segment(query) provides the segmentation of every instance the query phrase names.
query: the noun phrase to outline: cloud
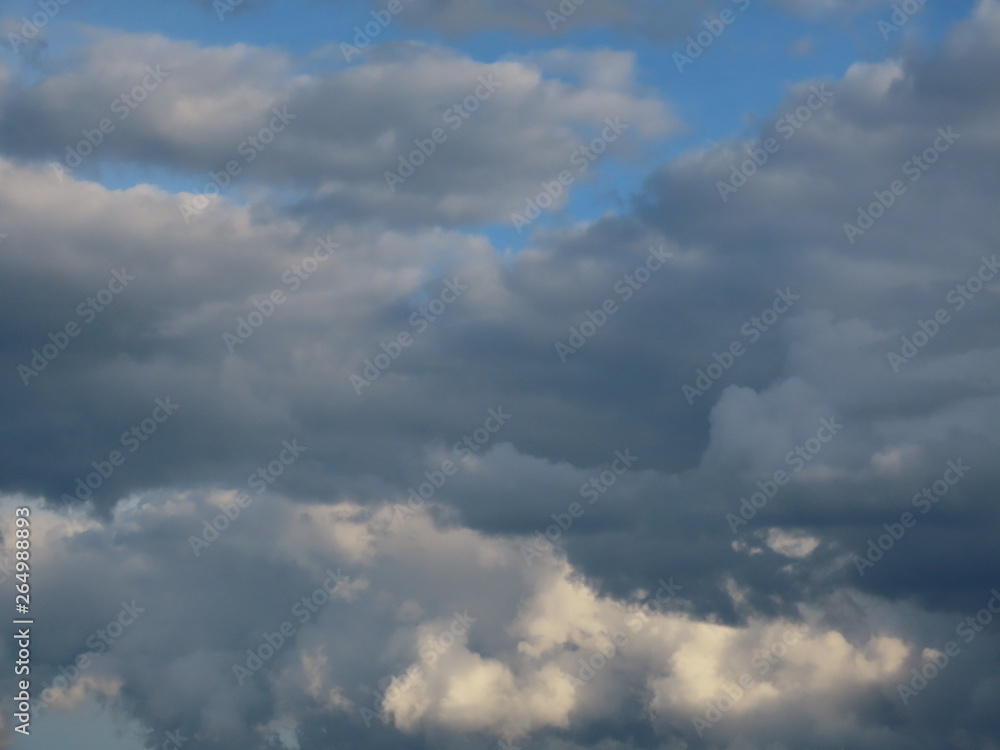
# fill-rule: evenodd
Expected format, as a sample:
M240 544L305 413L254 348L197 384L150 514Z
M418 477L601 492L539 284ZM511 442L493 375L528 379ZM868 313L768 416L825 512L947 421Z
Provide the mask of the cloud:
M911 650L900 635L873 635L855 645L811 611L812 621L756 618L742 627L697 621L681 609L673 576L653 597L620 599L597 592L562 558L548 553L536 566L525 566L514 539L492 539L462 527L439 526L424 509L402 518L393 506L294 504L279 496L236 519L203 554L226 576L173 575L203 565L182 542L183 533L217 512L223 499L204 492L134 496L106 520L51 509L26 498L6 498L3 505L28 504L37 530L52 529L37 554L40 622L55 607L70 615L58 641L41 646L35 663L47 690L38 696L50 711L92 695L124 696L147 726L199 736L198 748L227 747L275 724L295 726L316 720L317 710L350 734L387 723L410 735L431 728L517 738L543 729L563 729L575 736L618 712L651 711L657 722L669 719L668 735L691 736L690 716L718 698L749 664L760 681L734 713L788 710L792 699L823 718L832 695L841 709L867 700L864 687L889 685ZM93 626L115 620L118 598L131 599L136 618L123 629ZM358 559L350 539L364 539L370 554ZM92 658L77 672L57 668L80 663L80 653Z
M624 138L612 148L619 160L641 157L646 143L678 132L681 123L655 94L637 91L633 54L609 51L553 53L537 63L527 59L482 63L441 48L407 43L360 66L345 67L326 75L303 75L282 53L242 45L208 48L151 35L104 35L78 53L73 71L50 75L38 86L28 86L11 76L0 93L9 116L0 124L0 147L8 153L53 160L86 174L97 164L126 162L177 172L192 184L185 221L203 217L203 202L228 186L254 194L255 185L309 192L293 209L332 218L384 220L403 226L451 225L504 220L564 169L589 179L596 156L585 158L577 151L617 121ZM567 74L567 64L577 74L568 79L544 75L547 66Z
M657 165L621 210L565 228L533 231L523 251L505 254L481 225L502 221L613 115L631 124L614 158L637 159L680 126L661 96L646 89L631 53L559 49L484 62L441 47L400 43L326 74L306 74L284 53L247 46L209 47L157 37L98 33L71 68L31 85L6 69L0 130L0 286L3 431L5 505L32 504L40 617L51 629L36 655L40 678L50 684L78 655L106 647L57 700L69 704L95 692L118 702L149 727L190 732L192 750L263 747L291 725L301 748L326 747L331 735L364 746L487 745L504 736L555 747L660 746L987 747L995 734L996 638L988 628L966 643L956 628L987 605L995 579L997 369L995 239L998 3L984 1L935 48L851 65L837 78L797 82L751 137L704 144ZM233 197L210 198L190 222L178 210L194 194L146 184L115 191L83 178L106 164L140 164L196 180L219 168L276 106L298 117L249 165ZM153 57L171 73L75 174L47 164L144 77ZM490 75L504 84L393 194L384 171ZM955 638L962 650L911 704L897 689ZM147 610L110 645L98 636L132 599ZM684 584L680 595L640 610L671 575ZM657 247L670 253L641 286L629 285ZM315 594L338 567L351 577L335 594ZM612 468L619 451L638 457L627 472ZM906 512L918 521L879 544ZM477 622L456 634L452 618L467 611ZM585 337L562 362L555 344ZM948 484L949 460L971 468ZM157 421L157 398L180 408ZM435 7L461 27L460 8ZM9 554L11 513L0 524ZM115 293L115 272L135 277ZM948 490L922 506L937 481Z

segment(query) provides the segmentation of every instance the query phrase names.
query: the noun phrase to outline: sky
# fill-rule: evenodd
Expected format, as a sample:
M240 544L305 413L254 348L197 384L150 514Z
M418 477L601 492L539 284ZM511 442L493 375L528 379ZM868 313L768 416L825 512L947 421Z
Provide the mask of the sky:
M0 750L397 750L997 750L1000 746L1000 568L996 556L1000 382L1000 212L1000 0L582 0L166 1L0 0L0 591L11 616L0 658Z

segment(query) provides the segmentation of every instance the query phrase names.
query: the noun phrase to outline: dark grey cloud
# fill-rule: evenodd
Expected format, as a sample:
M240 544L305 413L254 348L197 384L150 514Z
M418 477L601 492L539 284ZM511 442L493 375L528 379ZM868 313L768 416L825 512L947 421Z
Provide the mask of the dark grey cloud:
M295 726L301 748L324 747L334 735L368 745L483 747L507 736L526 746L811 747L987 747L995 735L996 636L959 628L988 604L999 579L990 530L995 526L997 384L995 164L997 3L985 2L934 51L853 66L840 78L797 85L749 142L726 141L657 166L627 211L566 230L537 232L523 253L501 256L484 236L458 231L459 217L504 217L500 204L558 168L553 143L569 144L609 106L634 113L637 151L674 127L666 103L636 87L628 54L578 54L484 64L434 49L411 49L318 79L299 76L280 54L110 36L93 47L134 71L140 45L185 64L99 158L176 162L190 174L220 160L250 121L285 103L303 119L261 167L245 205L219 199L185 223L175 194L147 186L112 192L41 163L69 127L45 132L6 120L0 189L2 335L4 492L30 498L38 518L40 617L49 623L38 667L49 681L133 598L147 609L58 700L62 706L103 694L158 731L182 727L205 750L275 746L277 725ZM379 177L381 118L417 117L417 136L441 114L422 95L444 104L493 68L510 83L493 119L471 122L466 147L427 165L397 220L373 221L384 205L364 194ZM131 79L86 66L29 89L8 80L5 101L40 122L98 90L104 99ZM355 582L313 618L244 686L233 676L234 665L340 566ZM647 599L672 575L684 588L660 613L632 631L627 606ZM961 649L928 687L904 704L897 685L943 653L950 639ZM117 451L126 456L86 504L59 502ZM578 686L568 678L617 631L627 635L619 654ZM870 228L852 238L844 230L895 181L904 186ZM72 320L80 329L35 377L19 371ZM420 661L459 611L477 618L432 664ZM739 701L700 736L693 722L750 673ZM328 138L317 126L337 95L358 102ZM795 624L803 631L765 673L753 663ZM768 160L723 199L718 184L762 152ZM506 130L517 149L476 159L476 144ZM204 524L233 512L238 490L252 499L214 540ZM274 209L267 186L297 186L307 198ZM496 175L484 190L455 178L460 163ZM238 345L223 338L256 312L262 322ZM571 85L544 74L568 61L582 72ZM408 494L429 485L426 507L406 509ZM179 403L177 413L156 421L156 398ZM380 680L395 687L384 708L372 695ZM638 284L653 247L666 258ZM287 440L306 448L293 462L280 459ZM362 196L347 211L331 209L349 191ZM147 439L130 452L127 432L135 425ZM193 131L161 126L188 113ZM103 288L108 309L86 313ZM970 469L948 482L950 460ZM115 292L114 271L136 277ZM275 481L257 496L253 474ZM926 172L912 160L937 149ZM494 431L490 409L511 415ZM382 715L366 728L362 706ZM352 148L319 161L339 141ZM624 472L618 451L638 457ZM908 511L916 523L890 532Z

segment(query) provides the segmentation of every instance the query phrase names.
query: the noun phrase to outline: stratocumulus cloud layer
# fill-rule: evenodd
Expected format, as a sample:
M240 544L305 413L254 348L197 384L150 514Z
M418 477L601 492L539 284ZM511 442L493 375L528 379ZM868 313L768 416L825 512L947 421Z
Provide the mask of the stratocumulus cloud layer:
M7 638L0 681L0 747L41 748L36 736L93 706L135 735L125 747L206 750L397 748L989 750L1000 736L998 515L1000 243L1000 1L976 0L938 12L928 3L687 1L667 11L645 0L526 2L399 0L363 5L181 2L182 28L154 4L117 19L100 3L0 4L0 440L0 592L12 613L21 514L30 518L32 735L16 731L17 639ZM77 737L84 750L102 745L89 723ZM777 57L764 42L766 29L788 42ZM305 18L291 33L277 19Z

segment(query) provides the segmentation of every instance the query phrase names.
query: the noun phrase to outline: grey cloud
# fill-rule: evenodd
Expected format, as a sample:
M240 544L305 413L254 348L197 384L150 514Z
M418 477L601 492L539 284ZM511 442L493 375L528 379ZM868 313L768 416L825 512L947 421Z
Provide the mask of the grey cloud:
M176 195L146 186L115 193L31 163L0 162L4 327L4 490L45 497L52 525L70 522L50 508L164 394L183 406L103 487L88 514L40 564L49 594L77 614L69 628L54 626L40 661L50 676L119 605L142 590L159 604L92 672L149 726L200 730L204 748L267 746L247 725L296 717L303 749L320 746L336 731L359 742L483 746L499 731L525 731L525 745L594 747L637 736L636 744L737 748L741 742L831 747L937 747L960 741L984 749L995 734L996 636L986 629L910 707L902 704L895 684L954 636L957 622L984 607L998 578L991 529L996 525L996 281L990 280L960 310L947 296L995 252L996 3L985 3L934 52L851 67L840 79L797 86L751 142L728 141L657 167L630 211L559 232L538 232L519 255L502 258L485 238L448 228L444 163L415 193L435 207L410 231L314 209L329 198L306 167L294 174L262 162L261 182L288 180L310 196L297 213L216 201L189 225L179 217ZM576 87L544 79L539 70L573 64L555 57L498 64L524 78L526 94L491 103L541 129L596 112L576 96L664 111L631 89L627 59L605 81L593 70ZM370 587L330 609L243 692L226 683L232 657L283 616L289 590L311 592L329 563L362 572ZM619 627L617 609L670 574L684 581L683 601L654 637L651 631L572 701L539 653L565 673L596 646L596 632ZM784 621L808 621L815 637L777 673L786 704L768 704L764 689L699 739L690 722L746 664ZM304 86L339 91L365 75L402 90L402 63L375 59L322 82L296 80L280 56L216 50L222 68L204 93L248 77L243 65L266 75L232 128ZM187 541L211 512L210 493L239 488L292 437L308 449L199 559ZM514 416L402 528L394 528L393 508L499 405ZM557 556L528 565L519 545L553 524L620 448L639 455L639 463L557 539ZM26 387L16 369L123 265L137 279ZM863 576L853 561L958 457L972 470ZM962 137L852 245L842 228L895 179L948 126ZM716 186L824 82L835 95L725 202ZM435 669L401 683L419 648L419 623L438 623L466 604L482 624ZM401 685L389 724L367 730L349 707L385 676ZM289 298L232 354L221 337L276 287ZM621 306L563 365L554 347L609 297ZM402 331L415 339L360 396L348 380ZM735 535L725 519L779 469L794 475ZM895 374L887 357L943 306L952 319ZM293 293L281 277L328 233L341 247ZM660 244L673 255L627 302L614 286ZM409 321L452 277L469 286L423 333ZM683 391L735 341L747 349L689 406ZM845 428L797 471L787 456L831 417ZM753 341L742 329L786 288L801 298ZM461 674L480 680L463 718L445 698ZM700 678L670 658L683 643L709 660ZM426 72L457 61L441 51L409 53L412 68ZM228 139L209 130L185 158L197 165ZM213 611L183 643L177 632L192 603ZM458 90L457 78L493 67L460 58L461 73L437 91L441 103ZM373 119L361 113L344 130L364 143ZM514 196L523 164L514 161L499 195ZM562 121L540 114L542 92L560 102ZM947 84L959 78L974 96L953 96ZM534 700L541 684L560 700ZM579 633L559 618L578 614ZM818 738L815 725L839 727Z
M617 159L641 156L645 142L675 133L681 125L660 98L637 91L633 55L619 52L573 53L561 62L591 72L574 84L546 75L547 59L482 63L440 49L400 44L395 53L321 77L296 74L292 61L277 53L242 46L202 49L158 37L114 36L83 50L73 72L56 74L29 88L13 76L3 92L6 115L0 126L0 146L19 155L53 160L86 176L108 161L150 165L181 173L191 184L186 220L198 220L205 207L195 202L228 187L251 194L259 184L309 192L293 210L346 219L386 217L404 227L505 220L563 170L572 170L577 179L588 180L597 167L575 151L606 131L615 142L607 148ZM620 123L613 132L604 124L610 118Z

